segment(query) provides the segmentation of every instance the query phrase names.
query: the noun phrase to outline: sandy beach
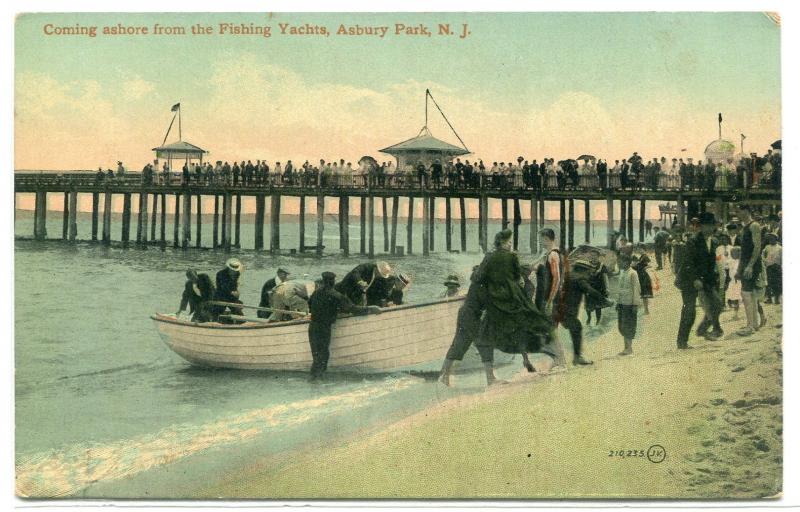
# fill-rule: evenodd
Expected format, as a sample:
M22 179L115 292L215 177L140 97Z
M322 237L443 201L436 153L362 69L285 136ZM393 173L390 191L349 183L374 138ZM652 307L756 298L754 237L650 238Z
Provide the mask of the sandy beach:
M557 369L547 374L517 374L508 385L498 386L476 396L457 397L442 386L442 400L436 406L395 423L342 440L307 447L301 452L259 459L196 490L196 497L247 498L560 498L753 498L777 496L782 490L782 389L781 306L765 305L769 323L753 337L741 338L733 334L744 322L743 310L735 321L732 311L725 311L721 319L725 337L713 343L691 336L693 350L678 351L675 342L681 303L667 270L658 273L662 288L651 301L651 314L643 318L632 356L619 357L623 342L615 327L589 344L588 353L597 363L589 367Z

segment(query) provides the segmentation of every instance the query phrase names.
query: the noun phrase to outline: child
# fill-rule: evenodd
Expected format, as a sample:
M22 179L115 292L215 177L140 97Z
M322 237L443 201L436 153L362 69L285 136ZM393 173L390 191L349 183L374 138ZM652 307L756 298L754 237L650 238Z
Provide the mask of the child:
M652 281L647 271L650 261L648 254L642 253L638 260L632 260L632 268L637 272L640 286L642 302L644 307L644 314L649 316L649 308L648 299L653 297L653 290Z
M617 298L618 328L624 340L624 349L619 355L623 356L633 354L632 345L633 339L636 333L636 329L638 310L638 306L642 304L641 292L638 275L637 271L631 268L631 257L626 254L621 254L619 260L620 272L618 281Z
M733 246L730 250L729 257L728 268L733 269L729 274L733 276L726 291L726 295L728 306L734 310L734 319L738 319L739 304L741 295L741 281L735 275L738 267L741 254L741 248L737 246Z

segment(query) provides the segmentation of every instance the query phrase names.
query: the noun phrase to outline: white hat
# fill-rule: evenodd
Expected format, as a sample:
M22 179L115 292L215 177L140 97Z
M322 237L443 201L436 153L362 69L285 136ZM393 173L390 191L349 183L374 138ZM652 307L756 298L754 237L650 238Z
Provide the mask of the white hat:
M385 261L381 261L376 264L378 271L383 278L388 278L392 272L392 267Z
M243 266L239 259L235 258L231 258L226 261L226 267L234 271L240 272L243 270Z

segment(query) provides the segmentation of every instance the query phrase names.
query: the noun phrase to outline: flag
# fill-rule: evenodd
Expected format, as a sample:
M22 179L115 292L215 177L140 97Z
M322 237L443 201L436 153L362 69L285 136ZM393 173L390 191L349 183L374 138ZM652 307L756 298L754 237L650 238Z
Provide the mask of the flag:
M718 122L721 123L722 123L723 120L722 115L720 112L718 115Z
M180 110L180 103L176 103L171 107L171 111L174 112Z
M689 149L687 148L683 148L682 147L681 152L685 152Z
M746 139L746 136L743 134L739 134L741 135L741 139L744 140Z

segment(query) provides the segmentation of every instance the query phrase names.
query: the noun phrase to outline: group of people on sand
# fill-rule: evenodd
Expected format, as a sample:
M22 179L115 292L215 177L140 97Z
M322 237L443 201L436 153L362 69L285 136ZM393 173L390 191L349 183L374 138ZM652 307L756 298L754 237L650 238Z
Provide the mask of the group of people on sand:
M569 256L559 248L553 229L540 230L543 252L532 264L523 264L512 248L512 231L506 228L496 234L493 248L472 270L462 304L458 312L454 337L445 358L438 380L450 386L454 366L474 344L483 364L488 385L500 382L494 374L494 350L521 355L526 370L535 371L528 354L537 352L550 355L557 366L567 364L557 334L559 324L569 332L573 350L573 364L581 366L594 364L584 353L583 325L578 315L583 304L587 325L599 324L603 309L616 305L617 326L625 344L620 356L632 355L640 312L649 314L648 301L659 287L657 275L651 271L649 253L628 243L624 236L613 237L614 262L605 257L601 249L586 246ZM657 272L670 263L683 302L677 336L678 349L691 348L688 342L700 306L703 316L694 333L708 340L717 340L723 335L718 316L728 306L738 315L740 301L743 305L746 323L736 334L749 337L767 323L763 304L780 304L782 293L781 216L772 214L761 224L748 204L738 206L738 217L726 225L719 224L711 212L702 212L685 227L654 227L653 245ZM402 273L396 273L386 261L359 263L338 282L334 273L325 271L317 281L293 280L287 270L280 268L262 287L257 316L268 323L310 317L309 341L313 358L311 372L312 380L324 375L329 357L331 329L339 314L380 313L383 308L402 304L412 279ZM230 258L213 283L208 275L189 270L178 314L188 308L194 322L240 323L246 320L239 294L239 279L244 267L238 259ZM458 275L448 275L441 298L460 297L461 285ZM613 293L608 277L617 276Z
M473 270L464 302L458 313L456 332L444 360L439 379L446 385L450 385L455 362L462 360L470 346L474 344L482 360L489 386L501 382L494 374L494 350L522 355L523 364L530 373L536 371L528 357L528 353L539 352L550 355L557 364L565 364L563 351L557 337L556 327L561 324L569 331L573 347L573 365L590 365L594 363L583 353L583 326L578 317L581 303L587 301L587 312L596 313L599 321L599 310L615 305L609 298L607 275L611 270L603 263L600 249L590 248L571 260L558 248L554 231L546 227L540 233L545 251L533 265L523 265L517 253L512 250L512 230L505 229L496 234L493 248Z
M764 219L758 216L749 204L739 204L738 216L726 225L720 224L712 213L705 212L692 219L686 230L675 225L666 239L675 277L675 285L680 289L683 303L677 339L678 349L692 348L688 343L696 317L696 303L700 304L704 316L694 332L697 336L713 341L721 338L724 334L719 322L720 314L727 308L732 308L737 319L741 302L745 315L745 323L735 334L744 337L751 336L765 325L767 320L763 304L780 304L782 295L782 230L780 213L767 215Z

